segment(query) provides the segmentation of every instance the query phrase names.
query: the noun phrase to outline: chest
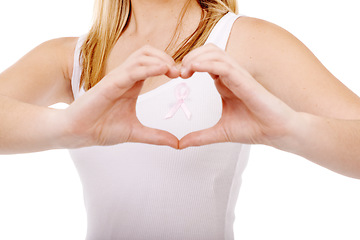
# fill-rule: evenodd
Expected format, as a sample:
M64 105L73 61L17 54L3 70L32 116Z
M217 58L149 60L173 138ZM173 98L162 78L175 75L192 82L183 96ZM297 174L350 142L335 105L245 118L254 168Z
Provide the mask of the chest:
M133 53L145 45L150 45L164 52L167 47L168 41L156 39L149 40L147 39L141 39L126 37L126 36L119 39L110 53L105 64L105 69L104 76L116 68L122 65L129 57ZM140 95L144 94L153 90L169 82L171 79L164 75L160 75L162 76L157 76L151 77L145 80L143 87L140 93ZM171 51L167 54L172 55Z

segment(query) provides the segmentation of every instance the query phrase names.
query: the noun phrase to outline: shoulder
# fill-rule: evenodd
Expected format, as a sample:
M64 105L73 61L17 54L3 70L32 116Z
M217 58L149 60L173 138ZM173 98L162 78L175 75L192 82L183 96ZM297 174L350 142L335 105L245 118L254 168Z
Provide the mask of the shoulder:
M247 43L251 43L259 45L267 46L275 44L280 44L287 40L287 42L294 41L298 41L293 35L281 27L277 25L267 21L260 19L248 17L239 17L234 23L230 36L229 43L232 42L237 43L247 41Z
M44 61L49 60L55 61L57 66L61 68L64 74L64 78L71 79L72 72L74 60L74 54L77 43L79 38L77 37L63 37L49 40L41 44L33 50L36 55L41 55Z
M289 57L289 51L294 53L298 51L304 51L305 47L299 40L286 30L277 25L264 20L248 17L240 17L235 21L229 39L227 47L227 52L240 62L250 72L255 75L259 69L258 69L261 64L266 64L267 61L277 61Z
M3 94L32 103L40 104L46 106L55 102L53 101L61 101L70 102L72 97L71 84L72 67L77 38L56 38L42 43L26 54L6 70L0 74L1 81L1 89ZM20 83L24 88L17 88Z
M62 38L57 38L46 41L41 44L39 46L52 48L56 47L60 47L64 49L64 48L75 47L76 44L79 38L77 37L60 37Z

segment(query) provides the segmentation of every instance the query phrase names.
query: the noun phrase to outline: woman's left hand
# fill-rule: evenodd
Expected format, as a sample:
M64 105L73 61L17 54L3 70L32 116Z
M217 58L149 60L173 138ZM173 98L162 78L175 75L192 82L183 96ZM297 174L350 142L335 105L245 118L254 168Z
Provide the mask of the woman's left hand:
M207 129L191 133L182 138L179 145L181 149L191 146L197 146L219 142L238 142L248 144L264 144L274 146L285 143L288 131L294 127L297 113L279 99L270 93L231 57L224 51L212 44L208 44L193 51L186 56L183 60L181 75L182 78L189 78L196 72L208 72L214 80L223 102L223 110L221 119L214 127Z

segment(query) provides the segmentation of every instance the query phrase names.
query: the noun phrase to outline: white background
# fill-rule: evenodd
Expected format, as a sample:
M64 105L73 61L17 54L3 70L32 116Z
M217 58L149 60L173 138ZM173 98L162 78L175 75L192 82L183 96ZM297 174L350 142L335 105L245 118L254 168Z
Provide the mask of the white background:
M237 218L234 227L237 240L253 240L272 239L281 240L298 239L317 240L321 239L334 240L360 240L360 181L352 179L336 174L296 156L263 146L253 146L250 161L244 175L244 179L236 210ZM32 240L66 239L73 240L85 239L86 221L79 179L66 149L39 153L7 156L0 156L0 239L9 240L27 239ZM264 19L280 25L292 33L307 45L331 72L356 93L360 94L360 17L357 0L334 1L330 0L298 0L294 1L282 0L239 0L240 12L250 16ZM93 0L64 0L60 1L38 0L19 0L17 1L0 1L0 71L4 70L27 52L42 42L53 38L65 36L78 36L88 31L91 21Z

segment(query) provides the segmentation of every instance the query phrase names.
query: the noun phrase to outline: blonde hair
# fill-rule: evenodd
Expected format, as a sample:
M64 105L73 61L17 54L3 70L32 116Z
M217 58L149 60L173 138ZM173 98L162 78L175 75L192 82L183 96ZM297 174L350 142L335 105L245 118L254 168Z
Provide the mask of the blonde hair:
M95 0L94 22L81 49L82 72L81 77L80 86L84 86L85 90L88 90L99 82L104 75L105 63L110 52L121 35L126 28L130 16L131 6L130 0ZM173 55L174 60L179 63L184 56L192 50L203 45L208 37L211 31L220 18L230 11L237 13L237 0L196 0L203 10L202 17L197 29L180 44ZM167 51L174 42L182 19L191 0L189 0L183 9L181 14L173 37L166 50Z

